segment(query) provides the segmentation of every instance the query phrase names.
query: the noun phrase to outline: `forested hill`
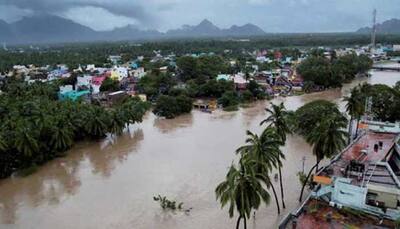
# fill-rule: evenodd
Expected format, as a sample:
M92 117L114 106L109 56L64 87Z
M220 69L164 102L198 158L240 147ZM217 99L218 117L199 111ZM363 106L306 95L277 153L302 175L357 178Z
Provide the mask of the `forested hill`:
M114 29L110 31L97 31L68 19L52 15L36 15L31 17L25 17L18 21L10 24L0 20L0 43L14 44L45 43L85 42L90 41L110 41L133 40L144 40L170 38L227 37L243 37L265 35L264 31L255 25L251 24L240 26L234 25L227 29L222 29L216 26L211 22L207 20L203 20L200 24L193 26L186 25L181 28L173 30L163 33L156 30L144 30L136 26L130 25Z
M383 22L384 23L377 24L377 33L380 34L400 34L400 19L392 19L388 20ZM365 27L358 30L357 29L357 33L371 33L371 28L369 27Z

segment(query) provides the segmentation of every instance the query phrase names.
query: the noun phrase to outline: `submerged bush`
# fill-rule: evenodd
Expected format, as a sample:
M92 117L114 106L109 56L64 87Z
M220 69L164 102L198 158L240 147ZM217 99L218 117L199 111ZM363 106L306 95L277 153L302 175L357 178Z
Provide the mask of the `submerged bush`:
M159 196L154 196L153 199L154 201L159 202L160 205L162 209L171 210L182 210L183 206L183 202L177 203L178 202L169 200L166 196L157 195Z

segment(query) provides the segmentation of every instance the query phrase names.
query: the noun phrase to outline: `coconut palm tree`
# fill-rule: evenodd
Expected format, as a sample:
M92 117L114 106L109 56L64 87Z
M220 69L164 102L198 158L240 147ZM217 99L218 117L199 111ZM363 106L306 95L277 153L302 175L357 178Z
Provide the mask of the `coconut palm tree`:
M361 92L359 88L358 87L354 87L351 91L351 92L350 96L343 97L345 98L342 100L346 102L346 110L349 115L350 115L349 130L349 143L351 140L351 136L352 124L355 118L357 121L357 126L356 137L357 135L358 127L358 123L360 118L364 112L363 96L362 98L361 93Z
M125 126L125 124L129 121L125 118L123 110L121 109L115 109L111 114L112 118L111 116L109 131L113 134L115 134L119 135L122 133Z
M226 180L220 183L215 190L217 200L219 200L222 208L228 204L229 204L229 215L231 219L234 215L235 208L239 215L236 224L236 229L240 227L240 222L243 218L243 224L245 229L247 228L247 220L250 216L252 210L257 210L263 201L267 206L270 201L270 196L267 190L264 189L263 184L266 184L266 179L265 174L258 173L253 165L255 162L240 160L238 169L233 164L230 168L226 176Z
M26 126L22 126L26 124L20 124L17 128L15 132L14 141L14 147L21 153L25 156L30 158L33 154L38 152L40 147L39 148L38 136L37 138L38 133L34 130L33 129Z
M109 124L108 125L109 118L107 117L108 113L103 111L101 108L95 107L91 107L90 110L89 114L85 119L85 123L84 127L86 132L92 137L96 138L100 138L104 136L108 132L108 128Z
M6 151L7 147L7 143L4 137L0 135L0 152L2 152Z
M269 115L268 118L264 119L260 124L260 125L267 124L267 127L273 127L275 128L277 133L281 139L283 143L286 141L286 134L291 133L287 120L287 115L288 113L283 103L283 102L278 105L271 103L271 108L267 108L265 109Z
M50 144L52 148L58 151L62 151L67 149L71 147L73 143L74 134L72 126L69 123L65 124L61 124L62 121L60 120L58 125L55 125L51 130L50 140Z
M267 128L260 137L256 134L252 133L251 131L247 131L246 145L240 147L235 151L239 154L241 154L243 160L251 161L255 161L260 162L256 166L257 172L265 175L267 187L272 189L275 199L277 207L278 214L280 214L280 208L278 198L274 187L269 176L270 172L275 168L281 166L281 162L280 159L285 157L282 153L279 148L281 142L278 136L273 128Z
M146 103L142 103L139 98L130 98L129 100L124 102L124 103L120 108L124 115L127 119L129 123L127 124L133 124L137 122L141 122L144 114L145 114L149 107L150 106Z
M282 145L284 145L286 141L286 134L291 133L287 120L288 116L288 112L287 112L283 102L278 105L271 103L271 110L270 108L266 108L266 110L269 115L267 119L263 120L260 124L260 125L267 124L267 128L270 127L276 128L275 129L282 143ZM278 168L279 177L280 181L281 199L282 203L282 207L285 208L284 195L282 177L282 171L281 173L282 163Z
M321 123L317 123L315 128L306 136L306 140L313 148L313 153L316 157L316 163L310 170L302 187L299 199L299 202L301 202L304 189L314 169L318 172L319 171L318 167L320 162L325 158L331 157L343 149L346 143L347 132L343 130L347 125L347 119L343 116L332 115L325 118Z

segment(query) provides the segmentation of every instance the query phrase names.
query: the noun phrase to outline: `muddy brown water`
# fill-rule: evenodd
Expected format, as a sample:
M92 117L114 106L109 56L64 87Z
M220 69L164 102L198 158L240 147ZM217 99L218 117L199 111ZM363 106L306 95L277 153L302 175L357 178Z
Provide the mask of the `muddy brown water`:
M36 173L24 178L14 177L0 181L0 228L58 228L99 229L106 228L171 229L204 228L229 229L234 228L236 218L230 219L226 209L222 209L215 198L214 190L217 184L224 179L228 167L235 159L234 150L244 143L246 129L260 134L259 122L267 116L264 109L270 102L262 101L235 112L217 111L211 114L195 111L172 120L159 119L149 112L142 123L131 126L130 131L115 139L108 138L98 142L85 142L77 144L66 157L57 159L42 166ZM305 169L309 169L315 160L308 145L298 136L289 136L283 150L286 156L284 163L283 174L286 202L287 208L278 216L273 198L269 206L261 206L254 219L249 220L249 228L276 228L280 220L298 205L297 199L300 191L300 186L296 173L302 170L302 158L306 156ZM380 83L391 85L400 80L400 74L391 72L374 72L371 78L358 79L340 89L293 97L277 98L271 102L284 102L287 108L293 110L314 99L324 99L336 102L343 109L342 97L354 86L361 82ZM183 202L185 208L193 208L189 214L181 212L163 212L152 197L158 193ZM278 190L280 186L275 181L275 185Z

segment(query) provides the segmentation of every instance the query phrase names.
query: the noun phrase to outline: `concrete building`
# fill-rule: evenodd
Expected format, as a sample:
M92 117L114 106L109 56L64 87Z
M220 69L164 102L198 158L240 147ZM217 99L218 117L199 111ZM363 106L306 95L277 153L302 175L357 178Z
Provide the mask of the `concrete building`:
M117 80L120 81L124 78L128 77L129 76L128 71L128 69L124 67L114 67L111 72L111 77L113 80Z
M343 212L343 208L368 215L372 218L376 218L378 222L387 221L387 225L400 218L400 125L397 123L389 123L366 121L359 124L360 132L360 136L348 146L339 154L333 158L329 164L316 175L313 178L313 188L310 195L301 207L282 222L280 228L292 228L292 223L296 224L296 228L324 228L319 224L324 223L324 220L311 222L309 217L313 215L309 211L305 211L305 206L309 206L311 202L317 202L323 205L327 212ZM355 222L359 221L360 216L355 215L352 220ZM393 228L390 226L382 226L378 228ZM354 225L360 228L365 228L358 225Z

